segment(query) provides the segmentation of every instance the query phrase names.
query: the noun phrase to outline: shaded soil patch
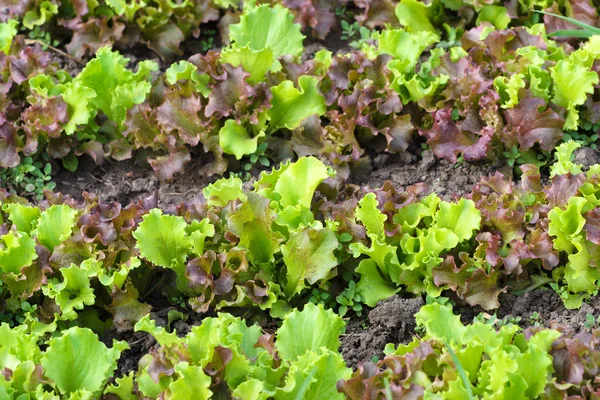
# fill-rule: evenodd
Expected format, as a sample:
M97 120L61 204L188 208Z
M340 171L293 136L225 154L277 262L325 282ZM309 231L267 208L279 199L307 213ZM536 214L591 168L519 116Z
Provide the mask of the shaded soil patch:
M376 156L373 160L373 173L355 178L358 184L367 185L373 188L381 187L386 180L391 181L396 187L403 187L422 182L428 184L429 189L445 199L462 196L470 192L473 186L479 182L481 178L491 175L504 166L504 162L497 162L497 164L482 163L469 163L465 162L453 164L447 161L436 158L431 151L424 151L422 158L409 154L397 155L384 153Z
M371 361L377 356L381 360L384 356L383 350L387 343L406 343L410 341L414 333L415 323L414 316L424 303L423 298L402 298L398 295L379 303L368 315L368 326L364 326L367 322L362 319L354 319L347 325L345 334L341 338L341 346L340 351L349 366L354 368L361 363Z
M154 195L158 197L158 205L162 208L188 201L200 194L205 186L220 178L219 176L208 177L200 173L205 161L204 157L193 157L191 161L186 167L184 174L177 174L170 183L160 183L150 167L137 164L133 159L122 161L108 161L97 167L88 157L80 157L80 167L74 172L61 169L53 179L56 183L56 192L61 192L79 200L82 199L82 192L86 191L97 195L104 201L117 201L124 204Z

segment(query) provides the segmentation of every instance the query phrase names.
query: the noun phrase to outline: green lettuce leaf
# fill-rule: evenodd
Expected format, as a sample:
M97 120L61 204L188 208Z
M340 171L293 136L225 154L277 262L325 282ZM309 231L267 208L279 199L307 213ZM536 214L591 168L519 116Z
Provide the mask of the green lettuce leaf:
M148 214L144 215L143 220L132 234L137 241L136 248L140 250L140 254L150 262L164 268L171 268L180 269L184 264L194 245L193 241L186 233L187 224L182 217L170 215L163 215L161 209L153 209Z
M230 41L235 43L240 48L247 47L252 50L259 52L266 48L272 50L274 57L278 58L284 55L290 55L299 56L303 50L303 41L305 36L301 34L301 27L293 22L294 18L288 9L280 5L270 6L265 4L248 10L242 15L238 24L230 25Z
M98 262L88 259L79 266L73 264L69 267L64 267L60 269L63 279L61 283L55 280L50 281L47 285L42 288L45 295L54 299L61 311L63 319L72 320L77 318L77 312L74 310L82 310L85 305L93 305L95 301L94 289L91 287L90 276L96 276L101 264Z
M282 239L280 234L272 230L271 226L275 218L275 212L269 208L269 200L262 197L254 193L248 193L247 199L230 217L228 223L232 232L240 238L239 246L250 250L250 260L257 263L267 263L274 261L274 254L279 251L279 244Z
M34 222L38 219L41 214L41 210L36 207L28 206L17 203L7 203L2 206L2 210L8 214L8 218L15 226L18 231L30 234L34 227Z
M269 119L269 130L274 131L282 128L293 129L299 127L302 121L312 115L323 116L326 110L325 100L317 88L318 82L317 78L303 74L298 80L299 89L295 88L293 82L288 80L284 81L278 85L271 88L273 96L271 103L272 107L266 111Z
M214 206L223 207L231 201L240 199L243 202L247 200L247 196L242 189L242 180L233 175L226 179L224 178L220 179L213 183L206 186L203 190L203 194L210 206Z
M243 156L252 154L256 152L258 145L258 140L266 135L263 130L253 137L252 138L244 126L239 124L235 120L231 119L226 121L224 125L219 132L219 143L224 153L234 155L239 161Z
M62 395L66 396L81 390L96 394L100 392L116 368L121 352L129 347L125 342L113 341L113 348L107 348L92 331L86 328L73 327L63 331L61 336L51 339L47 349L41 360L45 376L52 380Z
M320 280L326 279L331 270L338 265L337 258L334 253L338 246L338 241L335 233L326 228L320 229L314 229L306 226L304 229L293 231L287 243L281 246L281 250L287 271L286 276L286 282L283 288L286 295L289 299L306 287L305 280L311 285L313 285Z
M491 5L484 5L479 13L476 21L477 25L485 21L492 23L493 26L499 30L503 30L507 28L511 21L511 17L508 15L508 11L505 7L501 6Z
M35 248L35 240L30 237L27 233L19 232L10 232L0 237L0 270L6 273L12 273L19 275L22 268L32 265L33 261L38 258Z
M431 18L432 19L435 12L436 2L432 2L429 4L416 0L401 0L396 7L395 13L401 25L405 26L407 31L411 33L416 32L428 32L437 35L439 34L437 29L432 24Z
M71 236L73 227L76 221L77 211L66 205L53 205L41 213L34 234L42 245L51 251L57 246L66 240Z
M10 53L9 52L11 47L12 41L17 32L18 21L11 19L4 23L0 23L0 50L6 54Z
M376 262L372 259L366 259L361 261L355 271L360 274L360 279L356 286L357 291L360 295L364 303L371 307L375 307L379 301L387 299L391 297L401 290L386 279L381 273Z
M283 360L296 361L302 356L310 352L315 352L324 347L336 353L340 345L339 336L345 324L341 317L334 313L331 309L325 310L322 305L315 305L311 303L307 303L302 311L294 310L287 315L277 333L277 337L276 346L280 356Z
M207 399L212 396L212 392L209 388L211 384L211 378L205 374L202 367L189 365L187 362L176 364L175 371L180 377L169 385L169 390L171 394L170 399L175 400L184 400L198 398L203 399Z
M569 111L563 128L567 130L577 130L579 117L579 113L576 107L585 103L587 97L593 93L594 87L599 81L598 75L595 71L591 71L586 67L575 61L569 60L559 60L555 66L550 68L551 72L551 76L554 82L554 93L552 101Z
M42 2L39 6L32 9L26 12L23 18L22 22L24 27L31 30L38 26L42 26L50 19L55 15L58 14L58 5L54 4L50 1L47 0Z
M297 361L292 364L288 374L283 388L278 388L273 398L277 400L307 399L308 400L331 399L343 399L346 397L337 391L337 382L341 379L347 379L351 376L352 370L347 368L344 360L342 356L332 351L322 348L312 352L308 352L298 357Z
M248 47L240 47L236 45L224 48L221 53L220 58L220 62L230 64L235 67L242 65L243 69L251 75L247 79L248 83L255 84L265 80L265 76L268 71L274 71L279 70L280 66L273 51L270 47L266 47L260 50L253 50Z

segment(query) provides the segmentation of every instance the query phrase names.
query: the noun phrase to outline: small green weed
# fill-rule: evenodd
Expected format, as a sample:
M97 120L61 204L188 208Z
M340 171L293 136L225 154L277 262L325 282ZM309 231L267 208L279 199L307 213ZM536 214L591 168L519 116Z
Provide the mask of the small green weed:
M32 197L38 201L43 199L43 189L53 190L56 185L51 179L52 165L49 163L41 161L36 161L31 157L24 157L18 166L11 168L0 170L0 184L10 192L25 197Z

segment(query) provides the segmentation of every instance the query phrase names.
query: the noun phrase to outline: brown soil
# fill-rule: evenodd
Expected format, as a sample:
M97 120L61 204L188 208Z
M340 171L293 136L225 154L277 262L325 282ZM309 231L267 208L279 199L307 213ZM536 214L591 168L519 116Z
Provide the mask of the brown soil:
M158 196L158 206L163 208L190 200L199 194L205 186L218 179L218 176L208 177L199 173L205 161L203 157L193 157L191 161L186 167L184 174L177 174L171 183L160 183L150 167L137 164L133 159L122 161L108 161L97 167L88 157L81 157L78 169L74 172L60 170L54 178L56 185L55 191L67 194L76 199L80 199L84 191L98 195L104 201L117 201L124 204L154 195Z
M481 178L493 174L505 164L492 165L484 162L476 163L461 163L453 164L447 161L436 158L431 151L425 151L421 158L410 154L398 155L386 153L377 155L373 160L373 172L367 176L357 178L357 183L375 188L381 187L386 180L391 181L396 187L405 187L417 183L423 182L428 184L431 191L437 193L440 197L448 199L465 195L470 192L473 186L479 182Z
M384 357L383 351L386 343L406 343L410 341L414 333L415 323L414 316L424 303L423 298L402 298L398 295L381 302L368 314L368 323L362 319L352 319L346 328L346 332L341 339L342 344L340 350L349 366L354 367L361 363L371 361L376 357L380 359Z

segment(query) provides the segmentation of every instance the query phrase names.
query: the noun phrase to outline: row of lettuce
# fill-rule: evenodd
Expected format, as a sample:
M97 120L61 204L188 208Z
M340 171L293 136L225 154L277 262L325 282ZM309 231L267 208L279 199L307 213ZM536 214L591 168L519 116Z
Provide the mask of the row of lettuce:
M423 29L444 31L446 23L462 29L474 23L492 22L500 28L506 28L510 23L519 25L540 19L533 10L544 10L561 13L559 4L542 0L521 0L506 5L499 0L489 0L484 3L467 0L421 2L417 0L385 1L377 4L361 1L337 0L324 2L309 0L275 0L271 1L243 0L213 0L209 1L183 0L178 2L155 0L97 0L93 2L85 2L74 0L25 0L8 2L0 18L1 23L10 19L19 20L22 29L34 37L45 37L45 33L66 33L66 49L71 56L78 58L93 54L102 47L107 45L128 48L143 43L166 61L182 55L182 42L190 39L199 41L214 37L217 33L209 25L217 26L223 43L228 43L227 33L229 25L238 21L244 9L259 4L282 5L288 9L305 34L317 39L324 39L330 34L352 36L340 21L345 21L353 26L371 29L389 26L398 27L410 18ZM567 1L560 4L571 18L594 24L598 17L591 3L586 1ZM570 26L557 19L547 18L547 22L553 31ZM394 16L398 12L405 16L399 20ZM402 4L397 12L398 3Z
M335 55L324 49L303 62L305 38L288 7L247 3L238 23L228 25L229 44L219 51L213 51L174 63L161 74L157 63L149 60L138 62L135 72L127 68L128 59L107 47L101 47L80 72L72 76L52 61L54 56L16 34L18 22L12 20L0 25L0 72L4 80L0 90L0 167L16 167L24 156L37 156L44 151L70 169L77 168L77 156L88 154L99 164L107 157L118 160L131 158L136 152L149 161L161 179L168 179L182 170L191 157L190 152L205 151L215 156L201 171L207 174L222 174L232 160L266 155L273 162L309 155L327 157L340 173L366 159L368 149L400 154L426 143L436 156L455 162L460 156L466 161L503 158L506 153L518 154L517 163L546 163L553 148L563 141L565 130L582 143L593 144L598 123L598 104L592 95L599 84L596 61L600 54L600 39L594 36L574 47L570 42L553 42L545 28L555 26L556 18L539 25L515 18L510 29L502 6L496 13L482 8L476 27L468 29L447 26L442 30L436 7L413 0L402 0L395 9L401 27L374 31L363 41L361 50Z
M377 363L365 363L353 373L339 353L340 337L345 325L342 319L330 310L311 304L287 314L276 333L266 333L257 325L248 326L245 321L226 313L205 319L184 336L160 326L146 316L135 325L135 330L148 333L156 342L130 371L115 371L123 351L130 347L126 342L114 340L108 348L90 329L77 327L56 331L56 325L31 321L12 329L5 324L0 325L3 340L0 344L0 395L7 399L108 399L133 400L141 398L190 399L231 398L247 400L284 399L400 399L404 398L455 399L493 398L500 399L589 399L598 395L600 388L597 380L599 349L597 330L574 333L566 327L521 329L511 324L496 328L478 321L465 326L449 307L434 303L422 307L415 317L423 336L403 345L388 344L385 349L386 357Z
M527 291L548 284L559 293L567 308L576 308L596 295L600 273L600 166L593 166L586 172L569 160L577 144L571 141L560 146L550 183L544 188L536 166L523 166L520 185L504 179L500 174L481 180L468 197L452 202L443 201L420 184L398 191L389 183L376 190L349 185L325 195L333 171L315 158L305 157L262 175L251 190L243 189L239 178L222 179L204 188L203 196L163 212L152 199L124 206L117 203L105 204L87 193L83 204L48 192L48 199L37 207L14 195L2 194L0 221L0 297L5 315L9 313L17 323L29 317L47 322L57 319L65 323L91 321L102 326L107 320L120 331L130 329L160 299L202 313L212 309L243 308L258 314L282 317L294 306L306 302L314 289L333 294L350 280L359 297L353 299L370 307L396 294L439 296L443 293L461 302L489 310L499 307L498 295L509 290ZM324 189L315 196L316 187Z

